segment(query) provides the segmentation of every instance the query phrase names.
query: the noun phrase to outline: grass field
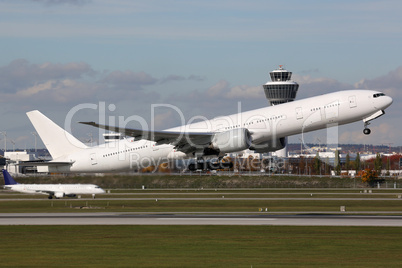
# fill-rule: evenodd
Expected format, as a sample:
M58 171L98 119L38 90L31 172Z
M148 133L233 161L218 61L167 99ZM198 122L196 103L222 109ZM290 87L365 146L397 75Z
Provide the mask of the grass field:
M324 176L320 177L316 176L312 177L306 176L293 176L281 175L269 176L265 174L257 174L251 175L246 173L241 175L218 175L214 176L210 175L185 174L181 175L157 174L107 174L103 176L95 176L91 175L81 176L70 175L66 176L26 177L19 177L15 179L20 183L84 183L89 183L96 184L103 188L108 189L126 188L141 189L143 185L148 188L168 189L175 188L259 188L361 188L368 187L367 183L363 183L360 178L345 178ZM393 188L395 183L397 188L402 188L402 181L392 178L386 178L380 187Z
M223 189L215 190L211 189L199 190L190 189L148 190L135 190L124 189L120 190L112 190L112 194L98 195L98 199L91 199L86 195L87 199L69 198L48 200L45 195L28 195L5 192L0 195L0 213L37 212L77 212L81 211L106 212L240 212L257 213L261 207L264 211L266 207L269 213L304 212L340 212L340 206L346 206L346 211L350 213L367 212L388 212L396 214L402 214L402 198L398 198L402 193L402 189L375 189L370 193L364 193L360 190L354 189L341 190L337 189L311 189L307 190L283 189L278 190L268 189Z
M45 212L49 213L54 212L145 212L243 212L255 213L259 211L259 208L268 208L268 212L340 212L340 206L346 206L346 212L374 212L393 212L398 214L402 214L402 200L330 200L326 201L316 200L213 200L157 200L119 200L76 200L56 200L52 201L48 200L28 201L0 201L0 213L25 213L29 212L34 213Z
M0 226L0 267L402 267L402 228L380 227L346 227L266 226L123 226ZM328 213L339 212L341 206L346 206L346 212L384 212L401 215L402 211L402 189L372 189L372 194L362 193L364 188L354 188L352 180L325 178L321 181L304 179L292 181L288 178L229 178L203 177L197 178L168 178L166 182L161 178L153 176L143 176L138 183L135 178L107 178L92 178L88 181L68 179L77 182L112 186L112 194L98 195L99 199L72 199L48 200L46 196L13 194L6 192L0 193L0 213L37 212L125 212L133 213L196 212L225 212L260 213L259 208L268 208L268 213L307 212ZM339 186L344 189L318 189L318 185ZM56 183L54 178L44 178L40 183ZM291 188L275 189L262 188L274 186L281 187L291 184ZM304 199L298 200L283 200L284 197ZM174 189L181 183L185 184L182 189ZM150 188L145 190L139 190L143 184ZM240 189L235 187L251 187L254 189ZM332 198L347 198L344 200L329 200ZM183 198L199 198L199 200L187 200ZM312 197L323 199L319 200L308 200ZM167 200L163 198L176 198L179 200ZM268 201L262 198L275 198ZM35 178L26 178L38 182ZM206 198L218 198L213 201ZM357 200L364 197L368 200ZM257 198L245 200L241 198ZM123 198L138 198L133 200Z
M0 226L0 266L7 267L150 267L315 267L402 267L402 228L352 227L314 227L260 226L182 226Z

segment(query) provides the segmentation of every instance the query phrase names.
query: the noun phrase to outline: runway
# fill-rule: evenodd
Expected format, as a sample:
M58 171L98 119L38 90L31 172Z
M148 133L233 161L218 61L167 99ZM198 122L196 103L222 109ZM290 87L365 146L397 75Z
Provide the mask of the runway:
M211 198L207 197L192 197L194 198L182 197L174 198L168 197L141 197L129 198L125 197L117 198L95 198L97 199L90 198L68 199L53 199L59 201L63 200L66 201L77 201L81 200L86 201L92 200L103 201L153 201L157 200L162 201L226 201L224 200L231 201L308 201L306 200L315 201L374 201L389 201L396 200L402 202L402 199L398 197L378 198L318 198L311 197L301 198L291 198L293 197L285 198L266 198L262 197L250 198L244 198L240 197L238 198L226 197L224 196ZM49 199L45 198L22 198L9 198L7 199L0 199L0 202L17 201L24 201L49 202Z
M0 216L0 225L255 225L290 226L365 226L402 227L402 216L365 216L343 215L326 215L322 214L308 215L248 215L234 214L230 215L198 214L180 214L176 213L168 214L143 214L121 213L2 213Z

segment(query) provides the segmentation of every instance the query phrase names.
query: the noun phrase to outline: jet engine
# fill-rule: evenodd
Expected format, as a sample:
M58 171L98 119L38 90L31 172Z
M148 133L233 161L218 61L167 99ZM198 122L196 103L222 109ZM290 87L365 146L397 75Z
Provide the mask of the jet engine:
M255 153L264 153L276 151L282 149L286 146L286 138L283 137L278 139L269 141L264 143L256 144L252 144L250 148L248 149L253 150L254 150Z
M63 198L65 196L63 192L57 192L54 194L55 198Z
M204 149L204 154L207 155L214 154L235 152L244 150L250 148L252 140L250 132L245 128L239 128L215 134L209 147Z

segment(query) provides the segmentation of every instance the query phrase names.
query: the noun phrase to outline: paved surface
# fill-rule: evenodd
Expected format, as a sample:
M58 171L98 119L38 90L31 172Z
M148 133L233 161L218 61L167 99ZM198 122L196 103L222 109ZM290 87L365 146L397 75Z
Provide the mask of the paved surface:
M304 226L387 226L402 227L402 216L362 216L340 215L238 215L224 215L202 214L189 215L187 214L140 214L118 213L2 213L0 216L0 225L281 225Z
M388 201L393 200L400 201L402 206L402 199L397 197L381 198L316 198L312 197L300 198L257 198L228 198L223 195L222 197L210 198L200 198L196 197L192 198L179 198L159 197L155 197L151 198L147 197L129 198L97 198L94 200L103 201L148 201L152 200L169 201L215 201L219 200L244 201L252 201L256 200L265 201L273 201L278 200L289 201L293 200L300 201L312 200L317 201L329 201L327 200L336 201L373 201ZM18 198L0 199L0 202L11 201L50 201L45 197L40 199L38 198L23 198L25 199ZM66 199L58 199L66 201L93 200L95 199L90 198L72 199L64 198Z

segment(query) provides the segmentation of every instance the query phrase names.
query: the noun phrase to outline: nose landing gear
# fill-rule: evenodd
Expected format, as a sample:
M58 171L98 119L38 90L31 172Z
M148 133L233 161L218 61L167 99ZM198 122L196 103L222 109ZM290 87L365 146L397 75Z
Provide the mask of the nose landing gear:
M364 128L363 132L365 135L369 135L371 132L371 130L367 127L370 123L369 122L365 122L364 124Z

